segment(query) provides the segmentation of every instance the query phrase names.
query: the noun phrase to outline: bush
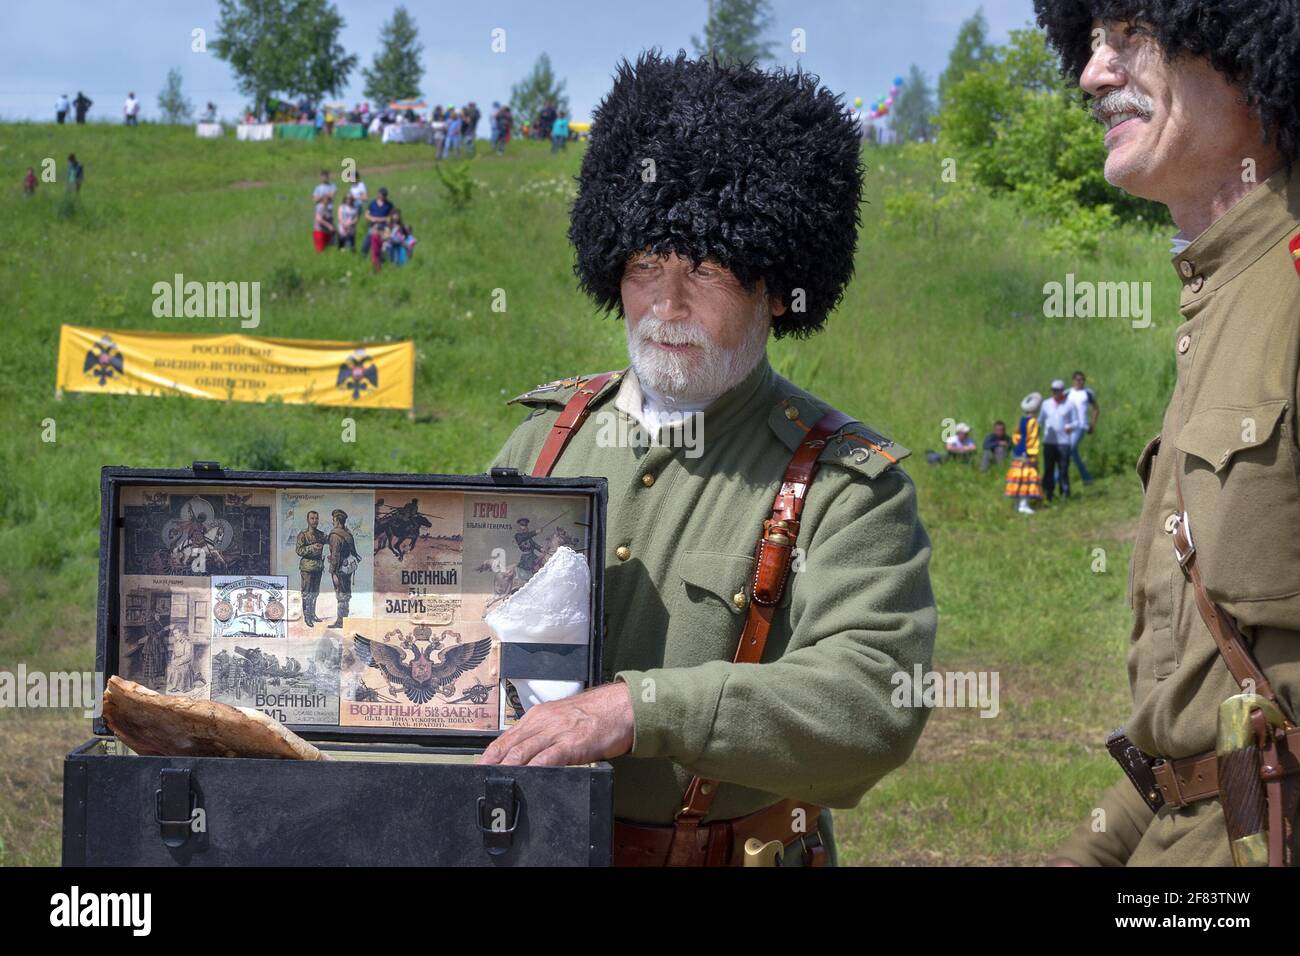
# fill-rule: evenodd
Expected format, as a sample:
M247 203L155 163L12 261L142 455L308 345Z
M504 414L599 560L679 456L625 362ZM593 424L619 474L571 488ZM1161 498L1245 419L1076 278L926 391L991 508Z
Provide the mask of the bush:
M1106 152L1100 129L1082 105L1080 91L1066 84L1040 30L1012 30L1010 45L995 48L992 57L952 86L940 117L940 147L957 158L981 186L1013 192L1028 211L1050 223L1049 241L1059 248L1080 241L1094 249L1100 235L1087 230L1108 228L1118 221L1168 221L1164 207L1127 195L1104 180Z
M276 266L272 272L267 282L268 288L280 298L292 298L301 294L305 285L304 277L293 264L282 263Z
M440 163L434 166L434 171L442 186L448 202L453 211L460 212L468 208L473 200L475 183L470 173L469 163L458 163L454 164Z

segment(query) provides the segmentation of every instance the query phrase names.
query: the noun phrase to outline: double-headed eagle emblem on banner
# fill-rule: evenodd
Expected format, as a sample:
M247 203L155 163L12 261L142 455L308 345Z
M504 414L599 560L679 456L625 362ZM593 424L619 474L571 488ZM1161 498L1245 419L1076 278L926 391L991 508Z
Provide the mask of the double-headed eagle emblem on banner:
M377 365L364 349L357 349L340 365L336 386L351 389L355 401L369 387L378 388L379 382Z
M83 367L83 373L94 374L102 387L115 373L123 374L124 361L121 352L108 336L104 335L95 342L87 353Z

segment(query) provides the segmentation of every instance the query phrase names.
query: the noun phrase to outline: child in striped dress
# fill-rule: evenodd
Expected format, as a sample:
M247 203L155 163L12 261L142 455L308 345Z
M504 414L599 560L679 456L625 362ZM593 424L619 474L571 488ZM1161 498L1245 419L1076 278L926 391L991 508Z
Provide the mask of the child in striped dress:
M1034 514L1030 501L1043 498L1038 467L1039 443L1038 416L1043 398L1040 393L1034 392L1021 401L1022 416L1013 437L1012 462L1007 474L1005 496L1011 499L1019 513Z

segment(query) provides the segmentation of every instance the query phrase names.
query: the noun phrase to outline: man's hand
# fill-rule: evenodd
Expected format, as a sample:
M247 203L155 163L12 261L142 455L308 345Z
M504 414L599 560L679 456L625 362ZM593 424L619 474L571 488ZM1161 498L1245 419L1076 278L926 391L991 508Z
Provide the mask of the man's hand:
M475 762L481 764L556 766L570 766L624 755L632 748L634 721L629 688L621 681L594 688L569 698L538 704L529 709L519 723L496 739Z

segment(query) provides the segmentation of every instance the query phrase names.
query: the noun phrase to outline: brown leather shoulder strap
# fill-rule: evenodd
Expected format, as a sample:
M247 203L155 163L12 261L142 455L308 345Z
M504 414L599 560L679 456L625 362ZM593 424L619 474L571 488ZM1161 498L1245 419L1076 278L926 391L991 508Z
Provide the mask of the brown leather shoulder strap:
M548 477L573 434L587 418L589 404L611 378L621 375L617 370L596 375L584 382L568 401L553 426L544 443L531 473L535 477Z
M818 462L827 438L855 420L841 412L832 409L811 427L792 456L773 504L771 517L765 519L756 549L755 574L750 586L749 611L734 657L735 663L760 663L765 647L775 606L783 594L799 529L799 520L809 487L818 469ZM669 853L668 865L686 865L696 845L695 832L715 799L719 783L696 775L690 780L683 797L683 805L675 817L675 831Z
M1273 702L1278 703L1274 689L1255 660L1235 620L1219 605L1211 600L1205 588L1196 560L1196 548L1181 486L1182 459L1180 455L1174 462L1175 485L1179 512L1173 537L1173 545L1176 557L1193 588L1196 606L1201 617L1214 640L1223 659L1238 686L1245 687L1248 681L1253 683L1255 693Z

